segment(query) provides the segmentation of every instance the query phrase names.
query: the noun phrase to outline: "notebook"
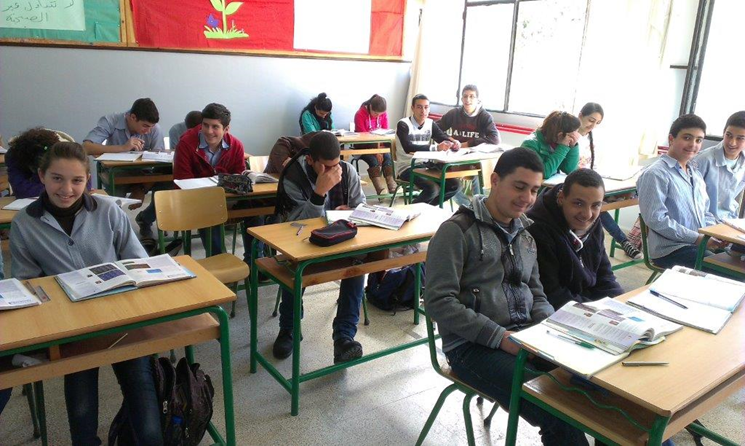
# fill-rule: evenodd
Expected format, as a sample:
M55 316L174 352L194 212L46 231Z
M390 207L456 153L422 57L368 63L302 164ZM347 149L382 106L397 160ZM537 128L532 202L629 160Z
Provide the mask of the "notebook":
M134 162L142 156L142 152L119 152L117 153L105 153L97 157L95 161L106 161L129 162Z

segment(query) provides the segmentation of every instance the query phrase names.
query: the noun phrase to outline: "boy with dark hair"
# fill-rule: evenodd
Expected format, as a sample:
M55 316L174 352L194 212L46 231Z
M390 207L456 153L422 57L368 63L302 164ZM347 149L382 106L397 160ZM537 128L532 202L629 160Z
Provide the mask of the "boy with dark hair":
M537 154L528 148L516 148L501 155L491 176L491 190L489 196L474 196L470 207L461 207L452 218L442 224L430 242L427 255L427 285L424 296L427 312L437 324L442 338L442 349L458 379L495 399L503 407L509 407L510 397L518 345L510 340L511 333L541 321L554 312L546 299L539 277L535 240L525 228L532 223L524 214L534 202L543 179L544 166ZM532 424L540 426L543 444L588 445L583 433L532 404L523 402L520 415ZM536 371L535 365L528 364L527 378L531 379Z
M458 141L444 133L432 119L428 118L430 107L430 102L424 94L418 94L413 97L411 106L412 116L402 119L398 122L396 131L397 147L397 159L395 163L399 178L405 181L409 181L411 174L411 160L415 151L444 151L450 149L456 150L461 146ZM414 184L422 192L414 199L414 203L422 202L434 205L439 205L439 185L432 181L417 177ZM458 192L461 182L457 179L448 179L445 184L445 202ZM425 167L425 164L416 164L415 168Z
M201 124L187 131L179 140L174 157L174 179L187 179L211 177L220 173L229 174L241 174L245 169L244 147L241 141L229 133L231 118L231 113L223 104L210 103L201 112L202 120ZM218 227L213 227L211 231L212 243L212 255L221 254L223 241ZM246 233L242 231L244 247L244 261L250 262L250 245L253 239ZM262 220L259 216L245 221L246 225L251 226L261 225ZM209 229L203 229L199 233L205 247Z
M534 223L527 229L536 241L541 282L549 302L555 308L559 308L569 301L583 302L618 296L624 292L614 277L604 244L604 232L599 220L605 191L603 180L598 173L590 169L578 169L569 174L563 183L543 191L527 215Z
M703 237L697 230L716 223L715 217L709 210L709 201L703 176L689 163L699 151L705 135L706 125L701 118L691 113L678 117L672 124L668 138L669 150L643 172L637 181L640 212L649 229L648 238L649 254L654 264L662 268L668 268L678 265L694 268L697 256L698 246ZM722 243L712 237L706 246L711 249L721 248Z
M171 150L175 150L179 140L186 131L195 127L202 123L202 115L200 111L196 110L194 111L190 111L185 117L184 121L174 124L169 131L169 145Z
M722 142L703 151L693 160L693 164L703 176L710 201L709 211L719 220L727 218L738 218L740 205L739 198L745 188L745 155L743 151L745 147L745 111L739 111L730 116L725 125Z
M127 112L110 114L100 118L95 128L91 130L85 138L82 145L88 155L96 156L104 153L138 151L159 151L164 150L164 138L159 124L159 112L153 101L149 98L138 98ZM140 228L140 236L145 237L153 237L151 226L155 221L155 213L154 200L148 207L137 215L135 220ZM145 196L155 185L153 182L134 185L130 188L130 198L142 200ZM141 206L137 204L129 207L131 209Z
M296 155L286 165L281 178L277 197L278 203L276 211L283 221L293 221L325 216L326 210L343 209L353 209L366 201L357 172L349 163L340 160L340 146L337 138L329 132L320 132L310 140L309 149ZM332 325L334 345L334 363L346 362L361 357L363 353L361 344L354 340L357 330L360 307L363 295L364 276L342 279L339 294L337 313ZM292 294L283 289L279 312L279 322L280 330L273 347L273 355L279 359L285 359L293 353L293 330L294 298Z

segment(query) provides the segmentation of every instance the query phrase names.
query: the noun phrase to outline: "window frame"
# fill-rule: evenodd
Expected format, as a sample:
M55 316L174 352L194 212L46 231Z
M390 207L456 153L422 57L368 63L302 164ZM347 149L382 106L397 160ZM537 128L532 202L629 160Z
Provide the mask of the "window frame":
M504 104L502 109L493 109L485 107L483 108L490 112L503 114L536 118L543 118L546 116L538 113L509 111L512 78L515 53L516 38L520 4L528 2L538 2L546 0L465 0L462 16L463 25L462 28L457 91L455 95L456 99L454 104L445 103L436 101L431 101L432 104L449 107L457 107L461 105L461 89L463 85L463 79L462 79L468 8L470 7L487 6L503 4L513 4L512 28L510 34L509 57L507 63L507 75L505 81L505 87ZM582 40L582 45L584 45L587 31L587 25L591 0L587 0L584 26ZM580 65L582 58L580 49Z

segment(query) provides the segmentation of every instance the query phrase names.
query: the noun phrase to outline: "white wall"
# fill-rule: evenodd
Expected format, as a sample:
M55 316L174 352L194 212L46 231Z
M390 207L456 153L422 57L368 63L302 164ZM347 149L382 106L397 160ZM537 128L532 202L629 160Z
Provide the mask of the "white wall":
M408 86L410 63L328 60L114 50L75 49L1 46L0 51L0 133L7 139L30 127L41 126L66 131L80 142L101 115L127 110L137 97L151 97L160 110L160 123L166 135L169 128L193 109L201 110L208 102L224 103L232 112L231 132L244 142L247 152L259 155L268 153L278 136L299 134L299 112L311 98L324 90L332 100L335 126L347 128L360 104L376 92L388 100L389 119L394 122L399 119Z

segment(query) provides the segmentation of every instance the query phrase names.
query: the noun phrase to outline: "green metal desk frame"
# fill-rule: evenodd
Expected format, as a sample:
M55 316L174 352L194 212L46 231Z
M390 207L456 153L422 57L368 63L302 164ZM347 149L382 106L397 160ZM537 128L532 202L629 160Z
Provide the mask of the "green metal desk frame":
M574 427L609 445L618 444L570 417L558 409L529 394L522 389L525 376L525 364L530 353L526 350L521 349L517 356L511 391L507 432L506 433L505 446L512 446L516 445L520 407L522 400L526 400ZM662 445L664 432L671 418L658 415L653 422L651 427L647 428L641 425L625 412L615 407L603 405L595 402L589 394L583 390L573 387L566 387L560 384L563 391L573 391L582 393L598 409L619 411L632 425L649 434L647 445L654 446ZM695 422L687 426L690 430L721 445L730 446L737 446L737 444L716 433L709 430Z
M235 430L235 423L230 352L229 323L228 315L221 306L211 306L141 322L47 342L0 352L0 356L7 356L88 339L132 330L144 327L200 315L204 313L211 313L218 318L220 329L220 338L221 368L223 384L225 419L227 441L223 438L211 421L207 429L215 444L232 446L236 445ZM43 381L33 383L35 392L37 415L41 429L42 446L48 445L43 388ZM186 346L185 351L187 359L190 363L194 363L194 346Z
M133 163L125 165L105 167L102 162L96 162L96 170L98 181L98 187L104 189L110 196L116 196L116 179L117 173L130 170L134 170L153 169L160 174L165 174L172 173L173 169L172 164L165 163L149 164L143 165L139 163ZM108 182L104 182L103 179L106 174L108 174ZM143 183L146 183L147 176L143 174ZM105 183L105 188L103 187Z
M288 288L275 276L268 271L263 272L282 288L296 296L294 300L292 374L289 380L282 375L258 350L258 267L256 261L258 252L258 240L254 239L252 246L251 261L251 292L247 294L250 319L250 373L256 373L259 362L280 385L291 394L291 416L297 416L299 412L300 383L319 378L369 361L427 343L428 339L424 338L363 356L355 360L329 366L313 371L300 374L300 360L302 300L303 285L302 280L304 270L311 265L348 257L352 257L428 241L431 237L423 237L418 239L319 258L299 262L294 270L294 289ZM421 285L421 273L420 268L415 268L415 293L414 324L419 324L420 315L419 306L419 301Z
M409 182L409 196L408 201L409 203L413 202L414 181L416 177L420 177L426 180L435 182L440 186L439 195L439 207L443 208L445 197L446 172L452 167L456 166L477 164L479 161L470 160L466 161L456 161L439 164L438 162L438 167L441 167L440 172L440 177L438 181L434 181L431 177L419 175L415 172L415 166L417 165L417 161L427 161L423 160L411 159L411 170ZM477 189L475 192L481 195L482 191L483 177L483 171L479 176L478 174L479 180Z
M708 262L706 264L706 269L711 272L716 272L737 280L745 280L745 274ZM707 235L704 235L698 247L695 269L700 271L703 270L704 259L706 250L706 246L711 236Z

